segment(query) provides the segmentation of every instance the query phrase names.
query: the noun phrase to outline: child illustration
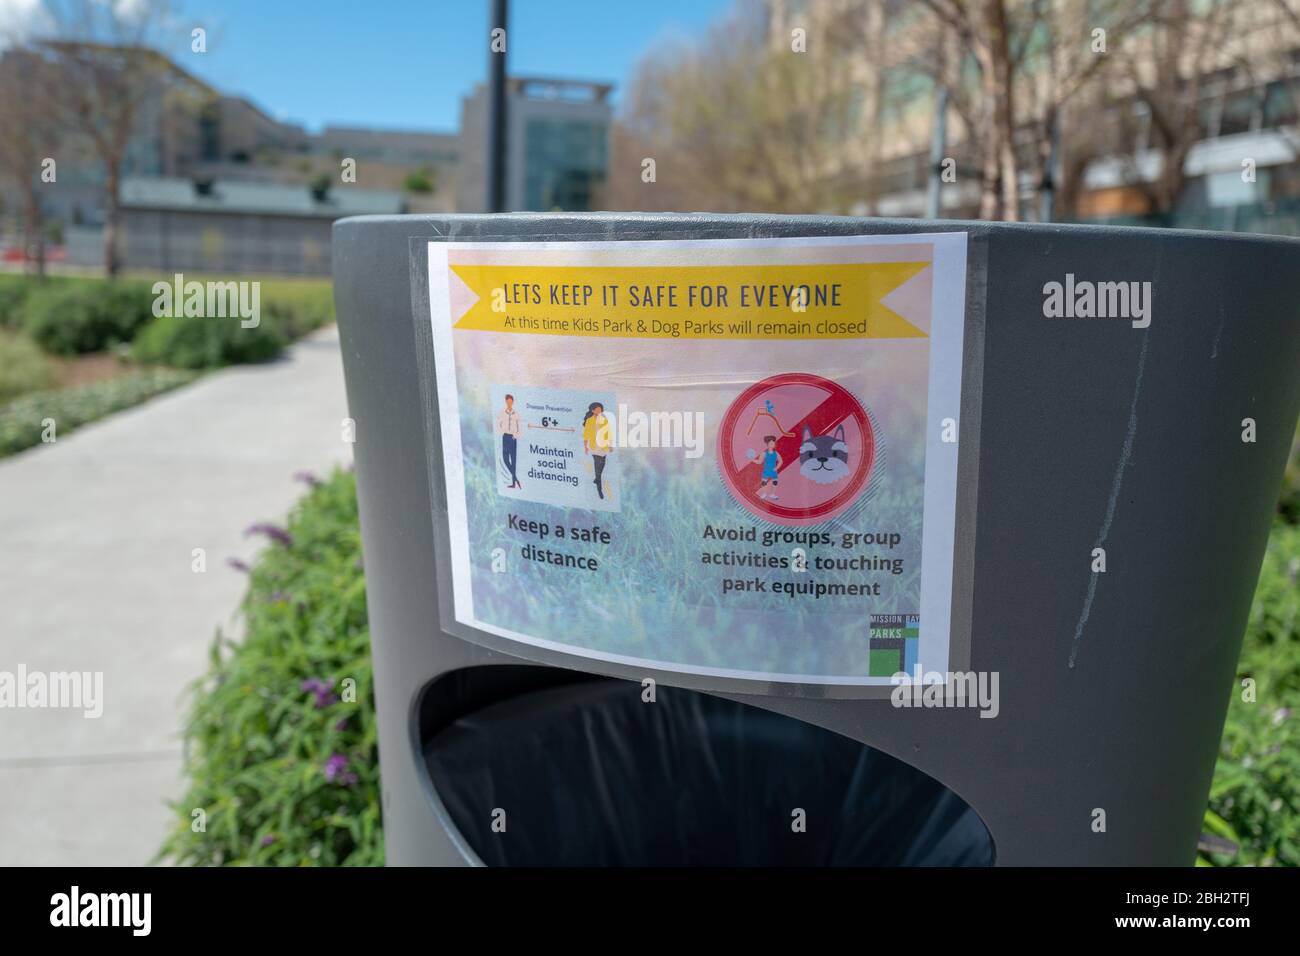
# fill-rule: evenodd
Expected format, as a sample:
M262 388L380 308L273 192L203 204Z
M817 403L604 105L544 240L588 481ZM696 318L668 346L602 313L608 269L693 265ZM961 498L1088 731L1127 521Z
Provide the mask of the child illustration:
M779 476L779 470L783 463L782 457L776 450L777 437L773 435L764 436L765 451L762 457L762 469L760 483L756 493L758 498L776 500L780 497L776 492Z
M603 404L593 401L584 416L582 429L584 452L592 456L595 477L594 481L600 500L605 498L602 478L607 456L612 449L609 421L604 414Z

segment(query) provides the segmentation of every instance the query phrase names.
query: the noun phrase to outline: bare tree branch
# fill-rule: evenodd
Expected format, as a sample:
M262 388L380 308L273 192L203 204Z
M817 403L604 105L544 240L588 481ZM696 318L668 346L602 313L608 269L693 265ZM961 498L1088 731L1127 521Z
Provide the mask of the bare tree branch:
M175 71L168 59L151 47L168 22L169 10L167 0L145 0L127 5L116 0L52 0L46 6L54 22L54 30L39 43L60 71L53 98L62 119L90 143L105 171L104 257L106 274L116 277L121 267L119 232L121 215L120 189L128 147L136 131L143 104L152 97L161 102Z

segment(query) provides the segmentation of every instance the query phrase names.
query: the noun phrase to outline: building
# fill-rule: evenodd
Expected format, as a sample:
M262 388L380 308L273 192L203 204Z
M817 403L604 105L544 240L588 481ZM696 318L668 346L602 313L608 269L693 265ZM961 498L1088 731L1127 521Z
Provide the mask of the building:
M559 79L517 77L507 80L506 110L507 114L505 205L507 211L591 210L596 189L607 173L612 108L609 99L611 85ZM488 208L487 177L488 89L480 83L462 103L459 170L456 187L457 212L485 212Z
M59 41L45 45L50 56L30 50L8 50L2 55L5 63L39 56L48 71L65 74L63 84L87 83L94 79L93 65L107 48L132 64L119 83L134 90L136 99L129 134L122 152L121 177L203 180L265 177L262 171L290 156L306 156L312 140L302 127L276 120L245 98L225 95L157 51L143 47L101 48L79 43ZM83 232L101 227L104 221L105 165L83 130L76 123L64 123L59 144L58 188L44 191L46 219ZM92 67L78 68L81 50L91 52L85 59ZM87 98L87 108L94 108L95 99Z
M330 223L347 215L486 210L487 90L481 84L462 103L463 128L457 133L330 126L318 134L276 118L246 98L223 94L150 48L93 48L67 43L69 63L83 51L112 63L130 57L132 82L144 87L121 160L121 263L127 269L210 272L245 271L320 274L329 272ZM609 84L524 77L508 80L507 207L514 210L589 210L607 170L612 111ZM106 187L105 165L84 134L71 126L60 148L58 188L42 191L44 217L60 259L79 267L101 266ZM19 196L5 196L0 182L8 224L0 219L0 237L17 246L20 241ZM21 57L39 54L9 52L2 55L9 68L22 69Z
M458 134L450 133L328 126L312 140L313 151L318 155L326 157L335 171L343 156L355 159L358 166L358 183L369 188L406 190L413 211L430 212L452 212L455 208L461 142Z
M330 237L332 221L343 216L370 214L396 214L405 211L403 196L399 191L369 190L347 184L325 190L302 186L232 180L194 180L162 177L131 177L122 182L122 260L126 269L155 272L248 273L327 275L330 271Z
M1109 63L1060 108L1054 167L1042 105L1053 100L1055 79L1092 55L1087 42L1039 43L1024 53L1015 73L1014 147L1019 167L1020 218L1039 218L1043 182L1052 182L1058 194L1056 218L1300 232L1300 14L1275 0L1234 0L1230 3L1170 6L1159 23L1112 31ZM939 86L948 88L945 155L956 161L957 181L942 188L941 215L966 218L978 215L981 179L978 139L986 120L977 108L979 71L970 50L963 49L922 5L894 0L764 0L766 24L772 47L789 51L792 29L806 30L810 50L837 44L833 73L826 81L826 97L849 94L858 108L820 174L851 182L842 212L891 216L925 216ZM1008 0L1007 13L1023 24L1039 17L1035 36L1090 37L1098 15L1086 0L1054 0L1043 6ZM1136 12L1116 5L1114 26Z
M355 214L453 210L460 139L455 134L334 127L317 134L274 117L244 97L226 95L148 48L111 48L132 60L132 82L140 87L134 119L121 159L122 249L125 268L210 271L247 270L323 275L329 271L330 224L338 217ZM102 232L105 219L106 170L86 136L73 124L65 124L60 142L57 187L41 190L43 217L55 245L50 255L79 267L103 266ZM25 240L19 215L23 198L15 183L0 178L0 246L20 247ZM35 51L11 49L0 54L4 71L31 70L31 60L50 70L75 70ZM76 55L85 45L60 42L49 50ZM345 175L344 160L352 160L355 178Z
M114 48L133 61L131 77L120 82L138 88L130 136L123 154L123 175L189 177L212 174L218 167L255 164L270 155L310 152L311 138L301 126L276 120L246 98L225 95L157 51L147 48ZM84 137L76 128L67 130L68 170L75 179L102 185L103 171ZM72 49L69 59L77 63L75 51L90 48L85 44L59 41L47 45L55 54ZM94 75L80 76L75 67L61 66L56 58L49 68L69 73L64 82L88 82ZM28 57L36 54L23 51L8 51L3 56Z

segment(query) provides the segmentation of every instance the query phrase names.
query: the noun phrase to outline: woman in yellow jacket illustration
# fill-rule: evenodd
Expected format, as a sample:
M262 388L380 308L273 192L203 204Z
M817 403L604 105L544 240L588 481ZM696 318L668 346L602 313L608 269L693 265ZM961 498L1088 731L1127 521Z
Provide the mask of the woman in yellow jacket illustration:
M583 420L583 434L584 452L592 456L595 475L594 481L599 497L603 500L605 496L603 489L602 478L607 456L612 450L611 429L602 404L594 401L589 406Z

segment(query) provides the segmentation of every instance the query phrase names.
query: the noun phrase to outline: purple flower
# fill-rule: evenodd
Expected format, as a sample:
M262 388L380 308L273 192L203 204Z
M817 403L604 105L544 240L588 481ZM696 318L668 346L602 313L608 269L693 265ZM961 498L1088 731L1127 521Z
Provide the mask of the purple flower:
M302 482L313 488L321 486L322 482L312 472L303 470L295 473L294 480Z
M358 782L358 776L353 772L347 771L348 759L345 755L334 753L326 762L324 770L325 779L329 782L336 783L343 786L349 786Z
M316 699L315 703L317 710L326 707L336 702L338 698L331 692L334 684L333 679L324 680L317 678L310 678L302 682L301 689L314 695Z
M277 838L274 834L266 834L261 841L261 846L264 848L268 847L274 844Z
M245 531L245 536L256 534L263 534L272 540L288 548L292 546L292 537L288 532L271 523L258 523L248 527Z
M233 557L229 557L226 562L228 566L235 570L246 574L250 572L250 566L240 559Z

